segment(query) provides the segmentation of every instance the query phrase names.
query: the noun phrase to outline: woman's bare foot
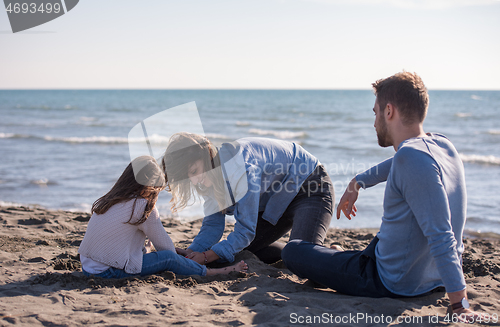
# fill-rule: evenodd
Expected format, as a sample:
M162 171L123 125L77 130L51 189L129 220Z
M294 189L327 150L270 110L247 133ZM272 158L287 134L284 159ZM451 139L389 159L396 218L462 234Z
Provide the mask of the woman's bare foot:
M329 247L332 249L340 252L345 250L340 246L335 244L333 244Z
M245 272L248 270L248 266L243 260L238 263L234 265L222 268L207 268L207 276L210 276L218 274L227 274L233 271L241 272Z

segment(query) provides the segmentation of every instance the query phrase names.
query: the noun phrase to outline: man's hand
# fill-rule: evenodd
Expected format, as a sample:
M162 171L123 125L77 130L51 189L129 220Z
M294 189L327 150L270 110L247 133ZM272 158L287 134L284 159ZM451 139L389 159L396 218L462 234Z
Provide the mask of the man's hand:
M462 307L452 311L454 316L456 315L457 320L461 322L470 323L481 322L479 321L485 322L487 314L482 313L478 313L470 309L466 309ZM464 297L467 298L467 293L465 288L464 290L450 293L447 293L451 304L460 302Z
M341 198L337 207L337 219L340 219L341 211L343 212L346 217L347 217L350 221L352 217L356 216L357 209L354 203L355 203L358 197L359 191L361 187L357 182L354 177L349 184L346 190Z
M457 310L453 310L453 315L457 314L456 315L456 319L460 322L473 324L477 322L486 322L486 321L491 319L491 316L486 315L488 314L480 313L467 309L461 308ZM454 317L451 317L450 321L454 321Z

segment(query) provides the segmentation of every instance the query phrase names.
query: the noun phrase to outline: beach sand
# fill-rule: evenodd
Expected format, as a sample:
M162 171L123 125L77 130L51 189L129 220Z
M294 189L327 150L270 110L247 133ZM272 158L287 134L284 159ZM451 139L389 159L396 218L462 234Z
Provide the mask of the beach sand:
M234 273L224 276L205 277L193 276L177 276L170 272L144 277L109 280L86 277L81 273L77 250L86 228L90 214L61 211L52 211L34 207L0 207L0 265L2 273L0 279L0 325L59 326L74 326L91 324L121 326L229 326L252 325L275 326L305 325L317 316L316 321L345 326L387 325L423 326L460 325L444 321L449 302L443 290L421 297L397 299L378 299L347 296L328 289L315 288L312 283L293 275L279 263L273 266L262 263L248 251L237 255L237 260L244 259L249 265L248 273ZM465 239L464 267L470 301L474 310L491 314L500 314L500 245L497 239L472 239ZM375 234L375 230L330 230L325 244L337 243L348 249L363 249ZM182 224L174 219L164 219L164 226L177 246L186 247L200 229L201 221ZM232 228L228 224L226 235Z

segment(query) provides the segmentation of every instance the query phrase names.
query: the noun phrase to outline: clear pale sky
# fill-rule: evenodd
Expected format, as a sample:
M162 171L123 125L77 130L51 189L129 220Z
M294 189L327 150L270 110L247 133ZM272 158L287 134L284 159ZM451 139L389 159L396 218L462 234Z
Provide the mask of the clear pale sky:
M369 89L372 82L402 70L418 72L430 89L500 89L500 1L494 0L223 0L136 0L82 0L73 10L55 20L26 31L12 34L5 7L0 8L0 89L31 88L71 88L98 89L102 88L275 89Z

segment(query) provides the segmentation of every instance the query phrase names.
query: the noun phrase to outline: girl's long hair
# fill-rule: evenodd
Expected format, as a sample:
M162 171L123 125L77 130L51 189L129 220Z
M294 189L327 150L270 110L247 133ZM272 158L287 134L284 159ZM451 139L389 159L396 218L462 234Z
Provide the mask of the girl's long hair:
M168 189L172 195L172 199L170 200L172 212L177 212L192 204L189 200L196 198L196 192L200 195L214 195L221 212L225 213L226 205L224 181L220 167L220 158L217 149L206 137L196 134L182 132L173 135L170 139L162 161L162 167L168 182ZM188 175L189 168L199 160L202 160L205 173L212 183L212 187L208 189L201 188L197 185L192 185Z
M156 161L153 157L147 156L142 156L135 159L127 166L122 174L109 192L95 201L92 206L91 213L103 214L109 210L113 205L134 199L131 215L127 223L134 225L139 225L146 221L154 207L158 198L159 192L165 188L166 184L166 180L164 175ZM148 200L143 215L137 222L133 223L130 221L132 220L136 202L139 197Z

